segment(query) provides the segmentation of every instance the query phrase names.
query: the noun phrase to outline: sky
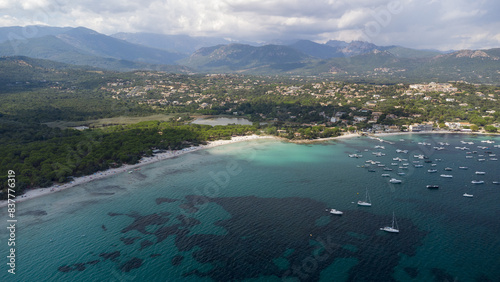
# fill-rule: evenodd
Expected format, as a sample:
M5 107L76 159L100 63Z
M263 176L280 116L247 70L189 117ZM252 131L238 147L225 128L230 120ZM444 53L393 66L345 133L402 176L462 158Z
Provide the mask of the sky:
M495 0L292 0L109 0L0 0L0 27L30 25L67 26L74 27L83 26L109 35L120 32L144 32L166 34L185 34L193 36L214 36L229 39L262 42L270 42L278 40L306 39L321 43L331 40L340 40L349 42L353 40L363 40L379 45L398 45L411 48L448 50L500 48L500 1Z

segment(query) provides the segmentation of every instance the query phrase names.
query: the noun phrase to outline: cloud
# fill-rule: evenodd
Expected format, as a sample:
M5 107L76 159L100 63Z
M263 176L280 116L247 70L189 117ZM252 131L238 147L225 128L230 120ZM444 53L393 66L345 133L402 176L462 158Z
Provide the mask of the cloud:
M356 9L354 10L350 10L344 13L338 20L338 22L337 27L340 29L347 28L365 23L368 16L368 14L365 10L361 9Z
M497 32L500 28L498 15L500 11L500 1L492 0L469 1L463 0L301 0L147 0L140 1L122 0L82 0L78 1L66 0L0 0L0 26L17 25L42 24L56 26L84 26L106 34L121 32L148 32L168 34L180 34L217 36L236 39L263 41L275 39L296 39L301 38L319 41L333 39L350 41L359 39L368 40L381 45L397 44L410 47L423 48L454 48L467 46L478 49L483 45L498 46Z

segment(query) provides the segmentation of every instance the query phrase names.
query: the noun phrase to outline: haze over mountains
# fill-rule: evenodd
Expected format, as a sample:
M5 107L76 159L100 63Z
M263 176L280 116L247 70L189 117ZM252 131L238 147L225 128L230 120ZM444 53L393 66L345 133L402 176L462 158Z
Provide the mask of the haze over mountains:
M458 51L450 53L426 50L420 50L397 46L378 46L371 43L359 41L347 42L332 40L322 44L306 40L298 40L289 44L266 44L254 42L234 42L223 38L209 37L192 37L185 35L165 35L146 33L120 33L108 36L86 28L34 26L28 28L16 27L0 27L0 56L24 56L76 65L86 65L104 69L124 71L146 69L174 72L233 72L255 74L315 75L327 74L343 77L363 77L373 79L383 77L404 80L426 79L441 80L477 80L487 83L498 83L500 79L500 49Z

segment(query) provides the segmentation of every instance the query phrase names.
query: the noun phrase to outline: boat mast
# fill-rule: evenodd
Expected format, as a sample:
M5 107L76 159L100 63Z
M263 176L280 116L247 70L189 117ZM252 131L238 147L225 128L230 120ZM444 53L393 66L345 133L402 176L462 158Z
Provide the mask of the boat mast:
M394 230L394 224L396 221L396 229L399 230L399 228L397 224L397 221L395 219L395 215L393 211L393 216L392 227Z

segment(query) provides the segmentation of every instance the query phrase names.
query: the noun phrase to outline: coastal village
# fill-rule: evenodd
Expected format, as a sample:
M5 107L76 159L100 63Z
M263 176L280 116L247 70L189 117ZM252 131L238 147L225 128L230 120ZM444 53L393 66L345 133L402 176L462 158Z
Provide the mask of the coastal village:
M499 104L500 87L470 84L462 81L449 83L401 84L388 85L362 84L333 81L327 78L293 78L276 80L273 76L259 77L220 74L214 75L194 76L141 72L136 74L143 79L128 80L118 79L100 88L117 101L126 101L148 106L166 113L188 113L193 116L208 115L227 115L247 118L254 122L274 122L280 125L338 127L369 132L429 131L434 130L471 131L495 132L500 125ZM276 109L264 111L253 105L263 101L276 103ZM308 105L307 112L292 105L297 104ZM277 128L277 134L287 132L287 128ZM317 103L321 106L311 106Z

